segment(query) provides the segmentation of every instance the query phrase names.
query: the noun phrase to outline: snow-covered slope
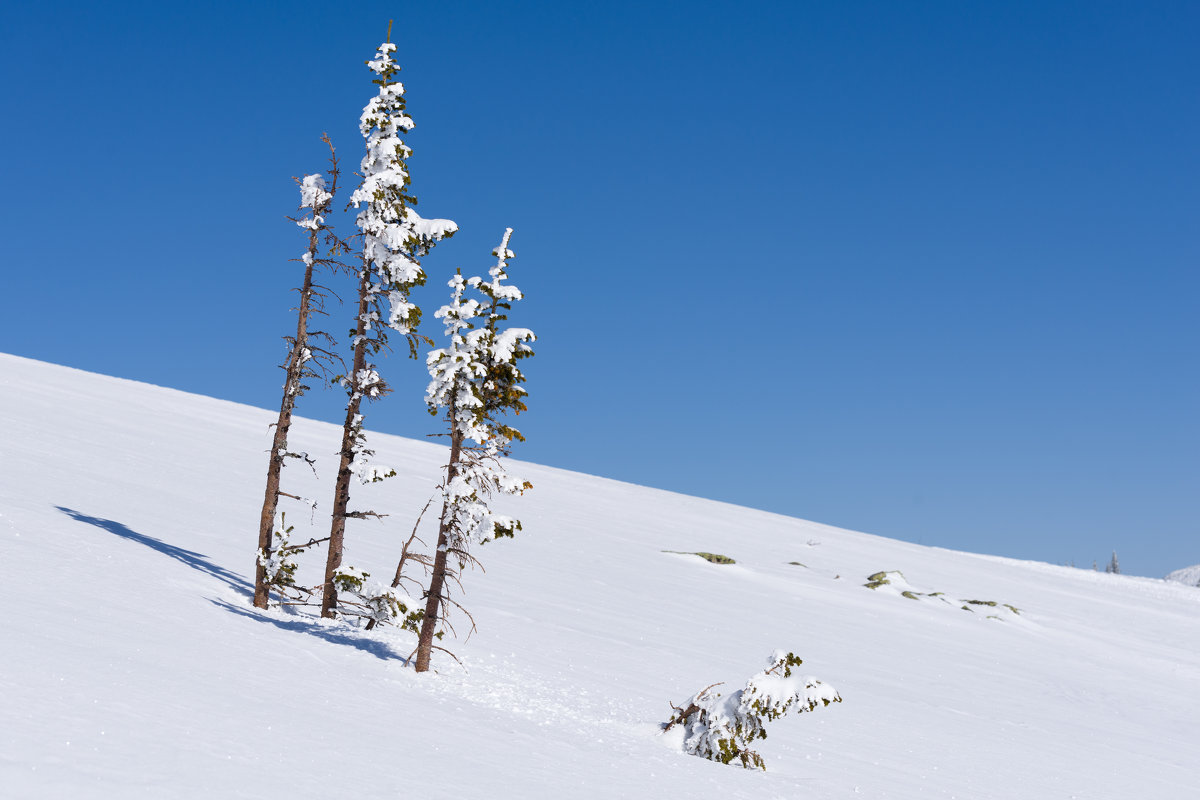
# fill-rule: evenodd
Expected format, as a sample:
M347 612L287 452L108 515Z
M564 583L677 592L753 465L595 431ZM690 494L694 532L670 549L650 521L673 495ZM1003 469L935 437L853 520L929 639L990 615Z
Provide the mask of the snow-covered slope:
M0 794L8 798L314 797L731 798L1183 798L1200 782L1200 591L1174 583L927 548L780 516L534 465L514 465L536 488L507 507L526 523L522 535L478 550L488 572L467 574L465 601L479 627L470 641L450 642L467 669L441 657L438 674L417 675L403 666L413 638L394 629L377 634L251 607L247 597L271 412L0 355L0 553L7 610L0 632ZM655 732L669 705L716 681L743 682L776 647L803 656L805 669L839 689L845 703L775 722L761 748L768 772L745 771L681 754ZM429 443L375 435L372 443L400 475L361 492L360 501L392 514L386 521L351 524L347 562L384 576L391 572L402 540L433 486L443 451ZM338 432L332 425L300 420L293 439L323 460L321 481L291 467L287 486L325 500ZM734 566L667 551L705 551L733 557ZM883 570L903 573L870 590L867 577Z
M1200 587L1200 565L1196 565L1177 570L1172 572L1165 577L1165 580L1184 584L1189 586Z

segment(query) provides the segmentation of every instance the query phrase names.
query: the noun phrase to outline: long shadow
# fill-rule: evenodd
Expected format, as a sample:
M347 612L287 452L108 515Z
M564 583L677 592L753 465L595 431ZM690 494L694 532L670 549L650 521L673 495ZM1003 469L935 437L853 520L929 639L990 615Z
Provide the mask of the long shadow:
M241 607L223 600L209 598L210 602L230 612L261 622L270 624L282 630L304 633L334 644L352 647L375 656L382 660L398 660L407 665L407 658L398 654L382 641L355 635L351 631L343 630L303 617L281 618L264 614L258 610Z
M221 581L233 589L243 594L250 594L253 588L245 578L211 561L203 554L166 543L154 537L139 533L116 521L90 516L65 507L55 506L58 510L76 520L95 526L115 535L141 544Z
M246 579L212 562L203 554L166 543L154 537L139 533L116 521L86 515L69 508L56 506L58 510L76 520L95 526L115 535L141 544L221 581L234 590L246 596L252 595L252 586ZM271 624L283 630L308 634L334 644L349 646L385 660L398 660L407 664L407 658L396 653L384 642L364 637L301 617L281 619L222 600L209 598L210 602L230 612L262 622Z

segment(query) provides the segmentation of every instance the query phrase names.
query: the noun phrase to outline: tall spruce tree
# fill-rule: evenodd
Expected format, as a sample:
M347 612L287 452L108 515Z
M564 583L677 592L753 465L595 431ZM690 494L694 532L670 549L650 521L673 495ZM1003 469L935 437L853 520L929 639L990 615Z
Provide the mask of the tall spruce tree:
M380 516L373 511L349 511L351 479L357 475L362 483L376 480L386 473L371 465L363 427L362 398L377 399L389 391L372 360L387 347L389 331L406 337L410 355L416 357L420 309L410 301L409 291L426 280L419 261L437 242L458 230L454 222L443 219L423 219L415 212L416 198L408 192L410 179L406 161L412 152L402 137L415 126L406 112L403 84L393 80L401 69L391 57L397 47L390 42L390 24L388 40L366 64L374 74L378 91L363 110L359 125L367 150L361 164L362 181L350 201L359 210L356 221L362 236L355 325L351 332L353 349L351 369L341 380L349 393L336 482L322 600L322 616L334 617L338 599L335 575L342 563L346 519Z
M494 493L517 494L532 486L507 474L500 463L514 440L524 441L521 433L501 420L504 413L525 411L524 377L516 362L532 355L533 332L525 328L500 328L513 302L523 297L517 287L505 284L507 260L515 255L507 247L513 229L505 230L488 283L475 276L465 281L459 273L450 280L451 301L435 314L444 321L449 346L432 351L426 358L431 378L426 397L432 415L444 410L451 447L442 488L443 501L438 537L420 633L415 668L419 673L429 669L435 631L444 622L448 593L447 579L472 560L468 545L512 535L522 527L518 520L492 512L487 502ZM463 299L468 288L476 290L482 299Z
M301 193L301 210L308 209L308 214L292 220L308 233L308 246L299 260L305 265L303 281L298 290L297 327L295 337L285 337L289 350L283 368L286 376L269 458L264 499L261 511L255 574L254 606L267 608L271 585L279 577L290 578L290 570L279 570L282 562L277 551L287 547L287 525L280 525L279 543L273 542L273 532L280 496L303 499L281 490L280 485L283 467L288 459L302 459L311 466L312 460L307 453L292 451L287 442L296 401L310 388L305 381L315 378L325 379L342 360L329 349L335 343L325 331L308 330L312 314L323 314L328 291L314 280L314 269L321 268L332 271L342 265L338 258L345 249L326 220L336 193L339 174L336 153L328 136L321 137L330 150L329 184L320 173L297 179Z

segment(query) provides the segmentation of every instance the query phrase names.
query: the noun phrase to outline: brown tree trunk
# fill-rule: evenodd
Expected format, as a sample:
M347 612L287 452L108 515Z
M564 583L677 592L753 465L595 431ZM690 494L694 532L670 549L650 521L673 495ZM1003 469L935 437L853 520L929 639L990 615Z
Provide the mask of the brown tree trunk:
M296 334L287 365L284 392L274 434L268 467L264 501L261 512L258 543L260 552L268 552L272 545L274 521L278 506L281 474L293 412L305 362L303 354L307 344L307 327L311 297L313 292L313 262L316 258L318 247L318 231L314 229L310 234L308 252L310 256L301 290ZM254 606L263 609L268 608L269 594L266 570L256 559Z
M365 318L369 309L368 291L371 283L371 274L364 262L360 276L359 301L352 365L350 372L351 392L344 424L339 467L336 480L331 529L323 588L321 615L328 618L334 617L337 604L337 593L333 581L333 574L342 564L344 531L346 522L355 445L361 422L356 421L361 406L362 394L358 385L358 373L365 368L366 348L366 335Z
M429 669L431 657L432 644L440 610L447 568L449 533L453 520L453 510L449 507L449 503L445 501L440 521L438 541L424 615L418 643L415 672L424 672ZM449 460L447 468L447 488L456 476L463 438L455 424L455 405L451 397L449 412L451 423L451 444Z

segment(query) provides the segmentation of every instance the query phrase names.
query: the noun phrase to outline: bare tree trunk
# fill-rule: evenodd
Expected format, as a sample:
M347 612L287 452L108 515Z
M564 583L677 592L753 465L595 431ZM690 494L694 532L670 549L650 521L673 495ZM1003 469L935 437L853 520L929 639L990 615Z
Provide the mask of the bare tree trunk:
M308 335L307 330L311 298L313 293L313 270L319 245L318 229L310 231L308 251L309 257L301 290L296 334L287 364L283 397L274 433L268 468L264 501L261 512L258 544L260 552L269 552L272 544L274 522L279 500L281 472L287 447L287 440L297 395L302 381ZM263 609L268 608L269 592L266 568L256 560L254 606Z
M336 480L331 529L324 580L321 615L328 618L334 617L337 604L337 593L333 581L333 573L342 565L343 543L355 449L361 425L359 414L363 395L358 382L358 374L365 368L366 350L366 333L365 320L369 307L369 289L371 282L371 274L365 262L360 273L359 302L352 365L349 376L351 391L344 425L339 467Z
M439 526L439 534L425 611L419 636L415 669L417 673L429 670L433 640L440 610L447 569L449 534L453 519L453 512L448 501L444 503ZM452 397L449 407L449 414L451 422L451 445L446 482L447 488L456 476L463 438L455 423L455 405Z

